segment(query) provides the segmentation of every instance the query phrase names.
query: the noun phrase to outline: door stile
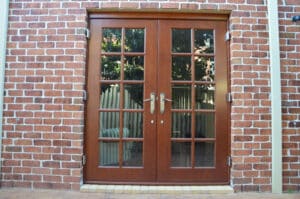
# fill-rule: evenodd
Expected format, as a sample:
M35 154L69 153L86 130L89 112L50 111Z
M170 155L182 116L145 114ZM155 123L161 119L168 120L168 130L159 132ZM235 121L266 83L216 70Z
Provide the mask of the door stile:
M157 128L158 136L157 134L158 152L158 180L163 182L168 171L167 168L171 167L170 166L171 156L170 152L171 144L169 137L171 136L170 132L171 126L171 119L170 114L167 114L166 111L171 109L171 102L165 102L165 112L161 113L159 109L158 114L157 118L158 118ZM159 53L158 62L158 83L157 81L158 88L158 93L164 93L167 99L171 99L171 89L170 91L171 86L170 81L171 67L169 67L171 62L170 50L171 42L170 37L170 33L169 29L165 26L165 22L161 20L159 22L159 32L158 38L159 44L158 49Z
M99 80L100 72L97 68L92 66L100 66L100 61L99 57L100 53L100 47L99 49L100 43L97 38L101 38L102 34L97 27L100 21L98 20L90 20L90 29L93 33L90 38L89 47L88 67L87 90L90 91L94 91L93 95L99 96L100 91L99 90ZM85 145L87 159L85 167L85 177L91 179L93 178L93 174L97 172L97 163L96 158L91 157L97 157L96 152L93 147L98 145L98 138L97 133L90 133L85 135L86 141L89 143ZM94 116L98 114L99 104L99 99L94 97L89 97L87 103L87 117L86 122L87 120L86 132L97 132L97 129L99 129L99 124Z

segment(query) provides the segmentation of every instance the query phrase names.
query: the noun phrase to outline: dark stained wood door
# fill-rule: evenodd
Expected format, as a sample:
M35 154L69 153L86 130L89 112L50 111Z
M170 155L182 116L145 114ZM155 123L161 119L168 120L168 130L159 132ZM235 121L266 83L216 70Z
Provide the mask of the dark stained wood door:
M213 21L204 20L130 19L90 19L91 36L89 44L87 90L88 94L85 145L85 151L87 158L85 169L85 183L150 184L227 184L229 180L229 169L226 163L229 149L228 117L229 111L225 96L228 91L227 68L227 47L224 38L227 22L223 20Z
M157 67L156 66L157 54L156 43L152 41L157 40L157 21L135 20L90 20L91 36L89 46L88 80L87 85L88 95L87 110L86 151L87 157L85 173L85 180L90 183L105 182L144 182L155 181L156 177L156 113L153 109L155 101Z
M228 105L226 101L226 93L228 92L226 42L224 38L226 31L227 23L223 21L177 21L161 20L159 24L160 29L159 33L160 45L159 50L158 85L158 93L160 93L160 102L162 107L157 119L158 123L157 127L158 137L158 181L163 182L217 184L228 183L229 175L228 167L226 163L228 154Z

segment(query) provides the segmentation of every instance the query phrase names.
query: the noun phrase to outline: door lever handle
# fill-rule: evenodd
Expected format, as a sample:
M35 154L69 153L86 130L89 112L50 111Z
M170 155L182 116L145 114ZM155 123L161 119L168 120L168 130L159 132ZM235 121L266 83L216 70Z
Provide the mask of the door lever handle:
M150 98L149 99L145 99L144 102L149 102L150 100L150 112L152 115L155 111L155 93L153 92L150 93Z
M172 100L165 97L165 93L160 93L160 113L163 114L165 110L165 101L170 102L172 102Z

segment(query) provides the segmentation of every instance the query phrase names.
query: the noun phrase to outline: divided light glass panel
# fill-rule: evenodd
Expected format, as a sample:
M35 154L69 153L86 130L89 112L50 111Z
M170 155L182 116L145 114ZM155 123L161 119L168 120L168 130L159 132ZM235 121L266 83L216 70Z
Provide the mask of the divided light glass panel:
M173 84L172 87L172 109L191 109L192 105L191 90L191 85L189 84Z
M143 142L133 141L126 141L128 142L123 142L123 166L128 167L142 167L143 165Z
M99 144L99 152L100 150L99 157L99 165L102 166L109 166L118 167L119 165L119 142L107 141L100 141Z
M192 75L191 71L192 69L191 60L191 56L179 56L173 55L172 58L172 80L176 80L187 81L191 80Z
M100 98L100 108L103 109L118 109L120 106L120 85L118 84L111 84L101 83Z
M215 79L215 64L214 57L206 57L195 55L194 59L195 71L195 79L196 81L200 81L213 82Z
M191 142L172 142L171 145L171 152L172 150L171 159L171 166L174 167L191 167Z
M214 109L215 107L215 85L213 84L209 85L205 84L194 85L195 93L195 108L198 109Z
M191 113L177 112L173 112L172 115L172 138L191 138L191 132L192 122Z
M172 52L175 53L190 53L191 51L191 29L183 29L173 28L172 31Z
M194 32L194 53L197 54L207 54L214 53L214 32L213 30L209 30L195 29Z
M124 61L124 79L127 80L144 80L144 56L125 56Z
M102 52L121 52L122 38L122 28L103 28L102 31Z
M145 32L145 28L118 28L102 28L101 59L100 95L99 132L99 165L107 167L139 167L143 166L143 140L134 141L128 140L134 138L138 139L143 138L143 108L144 86L143 82L144 78L144 66ZM121 144L122 137L124 139ZM121 101L123 105L121 108Z
M145 34L145 30L142 28L125 28L125 52L144 52L144 46L145 38L144 40Z
M195 167L214 167L215 165L215 143L213 142L196 142L195 145Z
M101 79L104 80L120 80L121 64L121 56L106 56L106 55L101 57Z

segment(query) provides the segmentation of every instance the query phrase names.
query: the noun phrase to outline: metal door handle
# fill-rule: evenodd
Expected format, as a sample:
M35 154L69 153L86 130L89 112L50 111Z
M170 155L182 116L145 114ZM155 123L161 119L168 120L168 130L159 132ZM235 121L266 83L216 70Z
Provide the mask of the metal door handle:
M160 113L163 114L165 110L165 101L172 102L172 100L167 98L165 98L165 93L160 93Z
M149 99L145 99L144 102L146 102L150 101L150 112L152 115L155 111L155 93L153 92L150 93L150 98Z

